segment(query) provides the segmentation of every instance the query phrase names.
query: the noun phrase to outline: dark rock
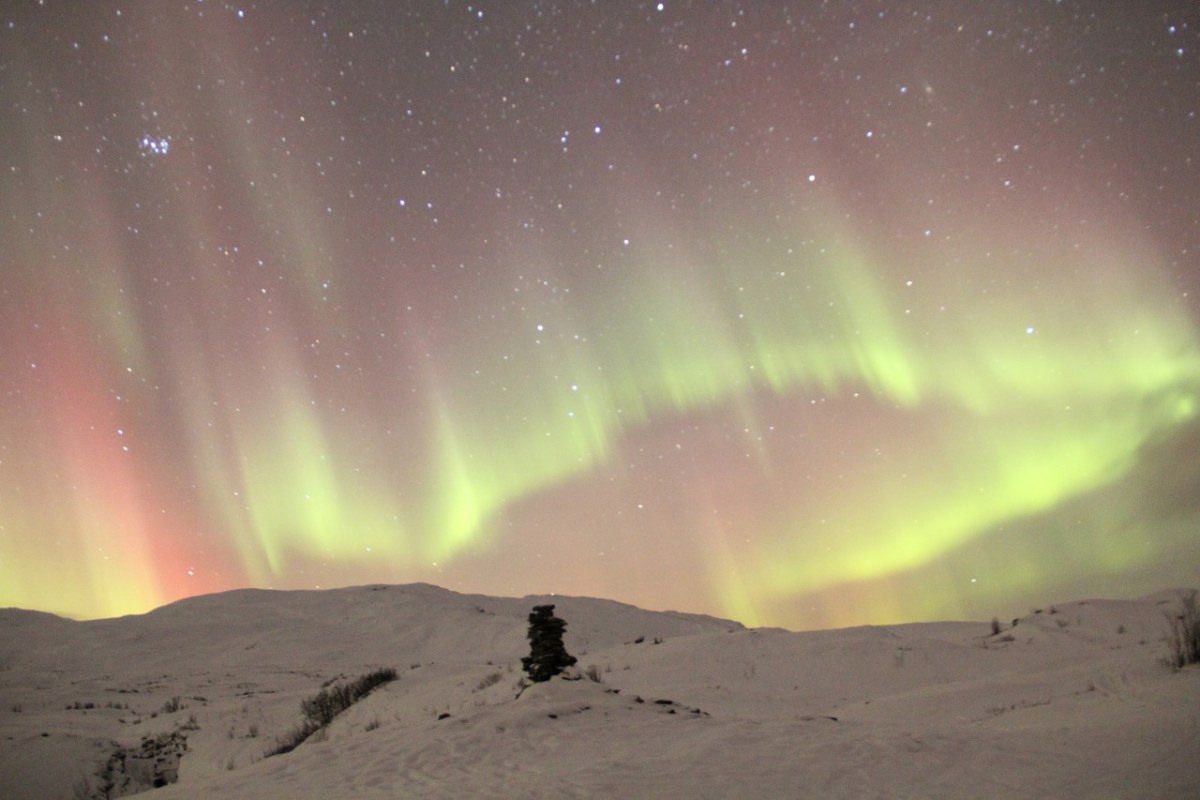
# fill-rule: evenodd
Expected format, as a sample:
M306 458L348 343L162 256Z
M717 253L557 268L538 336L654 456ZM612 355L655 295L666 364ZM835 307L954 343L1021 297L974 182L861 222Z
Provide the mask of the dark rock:
M530 642L530 655L522 658L522 666L533 682L544 682L559 674L565 669L576 664L577 659L566 651L562 639L566 625L565 621L553 615L554 605L540 605L534 607L528 618L529 627L527 636Z

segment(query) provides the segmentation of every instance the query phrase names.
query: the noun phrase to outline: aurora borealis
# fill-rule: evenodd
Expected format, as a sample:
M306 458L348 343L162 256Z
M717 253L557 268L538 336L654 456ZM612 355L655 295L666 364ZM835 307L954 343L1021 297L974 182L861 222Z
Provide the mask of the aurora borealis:
M655 2L45 2L8 3L0 14L0 379L0 603L92 617L143 611L179 597L249 585L289 589L421 580L468 592L585 594L795 628L1023 613L1029 604L1075 596L1128 596L1200 582L1200 11L1190 2L1103 3Z

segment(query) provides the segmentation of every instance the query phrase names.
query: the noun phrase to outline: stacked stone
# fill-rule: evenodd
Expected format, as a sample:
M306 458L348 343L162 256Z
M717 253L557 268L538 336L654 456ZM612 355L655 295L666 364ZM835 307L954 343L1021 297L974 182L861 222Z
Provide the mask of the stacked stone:
M577 660L567 652L563 643L563 635L566 625L565 621L553 615L554 605L541 605L534 607L528 618L529 623L528 636L530 643L530 656L522 658L522 665L532 681L537 682L547 681L567 668L575 665Z

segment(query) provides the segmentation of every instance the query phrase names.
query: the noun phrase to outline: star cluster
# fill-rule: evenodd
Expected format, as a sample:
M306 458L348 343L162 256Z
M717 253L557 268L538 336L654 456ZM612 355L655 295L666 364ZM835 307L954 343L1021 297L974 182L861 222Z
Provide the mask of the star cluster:
M67 2L9 3L0 17L0 602L90 617L140 611L181 596L242 586L303 587L423 580L470 592L590 594L795 628L1017 612L1051 594L1134 594L1196 582L1200 551L1200 303L1200 12L1192 3L692 2L223 2L188 0Z

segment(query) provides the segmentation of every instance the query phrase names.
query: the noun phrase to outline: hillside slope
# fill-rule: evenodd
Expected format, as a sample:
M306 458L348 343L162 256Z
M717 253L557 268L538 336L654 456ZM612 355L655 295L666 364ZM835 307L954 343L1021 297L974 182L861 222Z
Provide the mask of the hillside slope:
M1084 600L1035 611L993 636L987 623L936 623L801 633L745 629L737 623L700 616L646 611L610 601L579 598L488 598L419 585L306 592L239 591L182 601L143 616L81 623L11 609L0 614L0 786L11 799L73 797L120 744L130 773L178 782L154 791L158 798L497 797L725 797L759 795L802 797L1178 797L1194 795L1200 776L1200 670L1173 673L1162 664L1165 614L1177 604L1175 591L1132 601ZM598 680L556 680L520 691L519 657L527 653L525 615L540 602L553 602L568 625L566 646ZM377 689L292 753L263 759L265 750L300 722L300 702L334 679L355 677L379 666L395 666L400 679Z

